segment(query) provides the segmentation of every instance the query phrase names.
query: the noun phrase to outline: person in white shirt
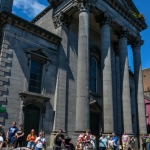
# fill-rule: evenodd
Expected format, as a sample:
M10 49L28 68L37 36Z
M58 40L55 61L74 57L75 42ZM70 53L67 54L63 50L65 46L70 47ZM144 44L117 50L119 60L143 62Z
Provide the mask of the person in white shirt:
M110 139L108 141L108 148L109 150L113 150L114 148L114 140L113 142L112 137L110 137Z
M41 132L39 133L39 137L36 138L35 143L36 145L35 150L42 150L42 149L44 146L46 142L46 140L44 136L44 134L45 133Z
M2 148L4 140L2 136L2 133L0 131L0 150Z
M126 133L125 131L124 134L123 133L122 138L123 150L128 149L129 141L129 137Z

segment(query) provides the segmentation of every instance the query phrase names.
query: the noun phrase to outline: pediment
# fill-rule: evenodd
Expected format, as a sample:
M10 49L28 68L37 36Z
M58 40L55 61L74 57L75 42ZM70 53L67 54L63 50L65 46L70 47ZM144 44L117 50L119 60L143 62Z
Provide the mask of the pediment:
M38 55L43 57L48 58L48 56L44 50L45 49L39 48L34 48L36 49L28 48L30 49L26 49L26 53L28 53Z

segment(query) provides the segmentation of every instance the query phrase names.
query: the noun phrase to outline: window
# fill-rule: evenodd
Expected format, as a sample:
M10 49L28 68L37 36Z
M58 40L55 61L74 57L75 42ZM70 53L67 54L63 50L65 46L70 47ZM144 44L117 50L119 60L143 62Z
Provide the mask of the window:
M97 62L95 58L91 58L90 63L90 91L92 92L96 92L97 88L96 89L97 83L96 85L97 79Z
M38 61L31 59L30 75L29 84L29 90L30 92L41 93L41 89L42 77L43 64L38 62Z

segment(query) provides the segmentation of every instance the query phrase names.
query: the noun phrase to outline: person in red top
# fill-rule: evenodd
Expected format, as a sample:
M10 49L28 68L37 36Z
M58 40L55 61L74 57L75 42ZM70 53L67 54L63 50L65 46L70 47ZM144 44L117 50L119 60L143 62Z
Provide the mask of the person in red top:
M31 149L32 150L33 150L35 146L35 142L34 142L36 138L36 135L34 129L32 129L30 133L29 135L28 133L27 139L28 143L27 144L27 148Z
M90 137L91 133L91 131L89 130L87 130L86 133L84 140L84 148L82 149L87 150L88 150L89 146L90 146L90 142L91 138L90 139L91 135Z
M82 150L83 148L84 141L85 135L85 133L81 133L78 137L77 142L76 150Z

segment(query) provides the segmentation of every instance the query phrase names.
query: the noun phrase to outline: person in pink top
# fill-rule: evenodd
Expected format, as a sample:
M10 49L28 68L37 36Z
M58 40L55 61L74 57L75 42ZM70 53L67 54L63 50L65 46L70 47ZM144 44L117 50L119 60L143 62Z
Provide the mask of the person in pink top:
M129 137L126 133L125 131L123 135L122 134L122 138L123 150L124 150L128 149L129 141Z
M77 143L76 150L83 150L83 147L85 135L86 134L82 133L78 136Z

